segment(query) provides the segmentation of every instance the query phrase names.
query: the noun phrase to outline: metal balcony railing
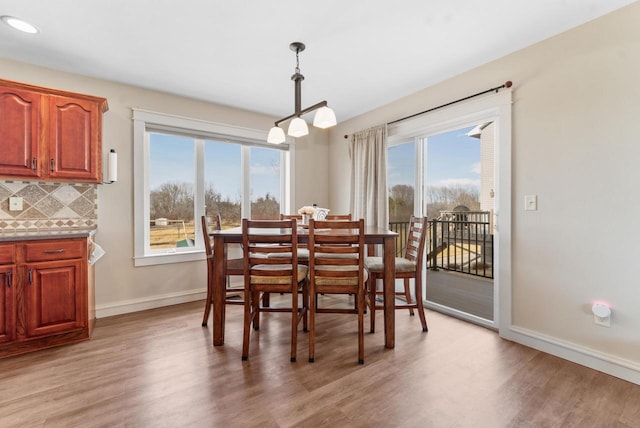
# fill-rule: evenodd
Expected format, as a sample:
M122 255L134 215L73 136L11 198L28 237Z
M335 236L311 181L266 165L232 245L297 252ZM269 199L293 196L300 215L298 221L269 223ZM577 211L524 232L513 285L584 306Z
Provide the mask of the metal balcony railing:
M442 269L487 278L493 278L493 238L491 218L491 212L470 212L442 211L440 218L428 221L426 249L426 262L427 268L434 270ZM399 234L396 243L396 256L401 257L404 253L409 225L409 221L403 222L394 221L389 223L389 229Z

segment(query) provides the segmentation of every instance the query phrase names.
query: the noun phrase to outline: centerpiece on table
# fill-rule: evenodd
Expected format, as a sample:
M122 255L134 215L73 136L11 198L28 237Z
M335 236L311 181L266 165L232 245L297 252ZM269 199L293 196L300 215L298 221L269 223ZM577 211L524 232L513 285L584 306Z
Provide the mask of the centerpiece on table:
M302 215L301 225L302 224L307 225L309 222L310 218L314 215L315 211L315 207L311 206L304 206L298 210L298 214Z
M313 206L304 206L297 211L302 217L301 224L307 225L312 217L315 220L325 220L326 216L330 210L325 208L320 208L315 205Z

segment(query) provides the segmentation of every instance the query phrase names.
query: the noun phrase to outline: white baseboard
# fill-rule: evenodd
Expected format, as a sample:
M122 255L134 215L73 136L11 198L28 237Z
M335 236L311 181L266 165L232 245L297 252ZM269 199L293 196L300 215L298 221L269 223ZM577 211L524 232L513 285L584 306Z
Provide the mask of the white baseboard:
M559 357L567 360L622 379L635 384L640 385L640 365L635 362L604 353L572 343L563 341L553 337L548 336L523 328L515 326L511 326L507 331L499 331L501 337Z
M192 290L175 293L153 296L137 299L133 299L105 305L98 305L96 308L96 318L101 318L151 309L205 299L206 297L206 289L199 289L197 290Z

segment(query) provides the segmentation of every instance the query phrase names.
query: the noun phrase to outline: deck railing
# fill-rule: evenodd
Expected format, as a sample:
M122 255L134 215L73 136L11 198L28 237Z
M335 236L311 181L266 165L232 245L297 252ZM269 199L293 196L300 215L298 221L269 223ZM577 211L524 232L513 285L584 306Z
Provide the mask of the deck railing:
M490 212L443 212L440 218L428 221L426 249L426 267L433 270L443 269L486 278L493 278L493 238ZM396 242L396 256L401 257L404 253L409 226L409 222L394 221L389 223L389 229L399 234Z
M429 221L429 235L427 263L427 267L433 270L443 269L488 278L493 278L493 237L491 224L487 214L485 222L480 216L471 217L472 219L461 217L450 217L442 216L437 219Z

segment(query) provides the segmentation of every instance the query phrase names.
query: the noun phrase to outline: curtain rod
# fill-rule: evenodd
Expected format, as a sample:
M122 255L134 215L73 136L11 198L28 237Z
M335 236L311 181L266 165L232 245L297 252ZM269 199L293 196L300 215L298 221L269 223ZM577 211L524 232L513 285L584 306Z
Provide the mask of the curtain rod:
M472 95L462 98L422 111L387 123L387 125L391 125L426 113L446 107L469 99L491 92L495 91L497 93L501 89L505 88L509 88L513 85L511 81L507 81L502 85L482 91ZM344 138L347 139L349 135L344 135Z

